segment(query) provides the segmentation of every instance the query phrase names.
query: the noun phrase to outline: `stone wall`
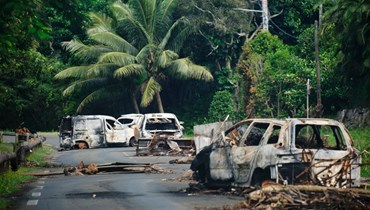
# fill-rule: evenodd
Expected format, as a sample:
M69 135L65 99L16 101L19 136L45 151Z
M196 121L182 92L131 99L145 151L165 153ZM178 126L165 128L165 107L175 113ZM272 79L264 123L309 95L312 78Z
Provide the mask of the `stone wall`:
M337 116L337 120L345 124L347 128L348 127L361 127L370 126L370 108L356 108L354 109L345 109L338 112Z

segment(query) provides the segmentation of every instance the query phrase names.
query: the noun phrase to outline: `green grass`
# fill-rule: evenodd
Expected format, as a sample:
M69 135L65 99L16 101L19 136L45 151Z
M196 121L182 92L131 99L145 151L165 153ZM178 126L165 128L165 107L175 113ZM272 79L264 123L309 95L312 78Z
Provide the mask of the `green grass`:
M364 164L361 168L361 176L364 177L370 177L370 127L365 127L367 128L356 128L348 129L353 139L355 148L362 152L362 163Z
M4 173L0 173L0 209L7 209L11 203L11 199L10 196L13 195L21 190L23 185L28 182L34 179L35 177L28 174L33 171L38 169L38 167L26 167L22 166L16 171L8 171ZM27 161L36 162L42 167L46 165L48 156L54 151L50 146L45 145L40 148L35 148L31 154L27 157Z
M55 150L49 146L44 146L46 145L42 146L44 147L38 148L31 153L31 155L26 158L27 161L34 162L38 163L41 167L45 166L47 163L47 157L52 154Z
M33 179L33 176L27 175L30 169L28 168L20 168L18 171L14 172L15 171L11 171L5 172L6 173L0 175L0 209L6 209L7 206L11 203L9 197L20 190L21 190L23 184Z
M11 143L0 143L0 151L5 152L13 152L13 144Z

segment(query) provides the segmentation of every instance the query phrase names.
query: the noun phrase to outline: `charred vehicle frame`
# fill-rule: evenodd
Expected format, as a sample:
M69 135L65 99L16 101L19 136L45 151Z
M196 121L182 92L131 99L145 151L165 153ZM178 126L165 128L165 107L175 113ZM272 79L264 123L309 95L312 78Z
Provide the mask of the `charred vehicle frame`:
M266 180L271 180L280 183L306 183L336 187L358 187L360 183L360 169L361 159L360 152L354 148L352 139L343 124L337 121L329 119L304 119L295 118L286 120L272 119L248 119L237 123L213 139L212 143L199 152L191 164L191 168L202 182L212 185L222 185L245 186L259 185Z
M140 137L138 140L137 150L137 155L167 155L173 152L178 153L184 150L190 150L193 146L193 140L189 138L183 138L183 132L184 128L181 123L177 118L175 114L169 113L152 113L148 114L145 114L140 130Z
M131 137L134 136L134 131L126 128L128 126L124 126L118 121L114 117L103 115L79 115L75 116L71 116L63 117L61 122L59 134L59 140L61 149L82 149L91 148L106 147L109 145L120 145L129 146Z

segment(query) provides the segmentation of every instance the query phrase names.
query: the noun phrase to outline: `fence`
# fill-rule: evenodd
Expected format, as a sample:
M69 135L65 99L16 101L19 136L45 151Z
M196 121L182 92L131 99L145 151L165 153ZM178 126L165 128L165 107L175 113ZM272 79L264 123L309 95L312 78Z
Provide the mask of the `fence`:
M6 143L11 143L13 146L13 152L0 152L0 172L8 171L10 167L14 171L18 169L19 164L25 161L26 157L30 152L33 148L37 147L42 146L42 142L45 141L45 138L36 134L28 133L3 132L0 132L0 144L4 143L4 137L8 137ZM14 141L8 140L14 137Z

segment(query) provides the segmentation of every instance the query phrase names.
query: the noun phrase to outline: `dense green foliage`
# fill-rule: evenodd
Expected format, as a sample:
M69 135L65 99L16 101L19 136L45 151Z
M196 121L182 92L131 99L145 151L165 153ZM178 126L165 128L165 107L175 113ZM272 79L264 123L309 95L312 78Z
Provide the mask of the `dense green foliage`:
M356 106L368 106L370 103L370 27L369 23L370 21L370 1L364 0L339 0L335 1L327 1L329 8L324 17L325 30L329 30L331 34L328 35L337 39L340 45L340 46L336 52L338 56L337 65L337 72L342 75L343 83L351 87L351 93L347 96L351 101L351 105Z
M169 77L174 77L178 79L195 79L209 81L213 78L206 68L193 64L189 58L180 58L176 52L180 49L191 28L186 18L180 18L176 20L171 19L172 10L176 2L171 0L155 1L146 1L130 1L126 4L119 2L112 4L112 17L93 13L91 17L93 21L87 32L94 45L86 45L76 40L65 43L66 48L76 55L84 59L86 65L70 67L56 75L57 79L74 78L78 79L65 89L64 94L67 95L81 89L90 89L78 108L79 112L87 104L105 97L120 96L120 92L126 89L128 94L121 96L132 100L136 113L140 112L136 100L139 89L141 90L141 106L145 108L156 98L159 113L164 111L160 94L163 88L161 84Z
M235 120L235 117L234 104L232 96L228 91L224 90L222 91L217 91L213 97L212 101L209 108L207 122L213 122L224 121L228 115L228 120Z
M309 68L307 62L293 54L288 46L284 45L277 37L265 32L261 32L253 40L244 46L244 51L239 64L239 68L244 71L249 83L247 87L249 90L249 98L247 111L247 115L251 116L270 117L282 117L286 116L299 117L304 117L306 98L306 91L305 87L307 79L311 79L313 70Z
M264 116L271 117L306 116L306 80L311 79L310 106L316 106L316 82L314 36L314 21L319 19L319 6L322 2L323 18L319 29L320 43L321 94L325 114L331 114L343 108L370 105L370 55L369 0L341 0L327 1L311 0L299 1L285 0L269 1L270 20L269 32L257 33L261 22L261 13L242 11L234 8L261 10L260 1L224 0L179 0L175 1L167 0L74 0L70 1L32 0L3 0L0 9L0 103L0 129L14 129L23 122L23 126L38 130L56 129L61 116L68 114L105 114L116 116L131 112L158 112L157 102L161 102L164 110L178 115L189 131L193 125L211 120L210 114L217 119L218 108L232 109L240 117ZM194 81L185 78L183 73L168 67L177 59L182 62L178 69L189 61L208 67L214 78L214 82ZM106 31L120 36L137 51L127 51L127 45L122 49L110 48L116 44L107 41ZM70 67L89 65L89 73L81 71L79 76L64 75L62 81L54 80L54 76ZM89 47L95 46L104 52L90 55L93 49L82 52L78 46ZM120 11L109 9L112 4L124 5ZM232 96L224 99L217 99L220 93ZM69 52L62 47L61 42L74 40L65 45ZM128 53L124 57L109 53ZM114 68L97 68L101 66L115 65ZM136 100L144 106L139 108L134 104ZM144 13L138 12L141 5ZM100 94L90 94L99 90ZM193 75L189 78L201 78Z
M54 84L52 78L59 70L63 65L59 62L52 59L48 59L35 50L18 50L18 51L7 54L7 59L0 64L1 83L0 92L0 116L2 120L0 122L0 127L7 128L15 128L25 121L25 126L32 130L41 128L52 129L57 125L57 120L54 116L62 116L62 109L56 109L63 106L63 99L61 93L61 87Z

